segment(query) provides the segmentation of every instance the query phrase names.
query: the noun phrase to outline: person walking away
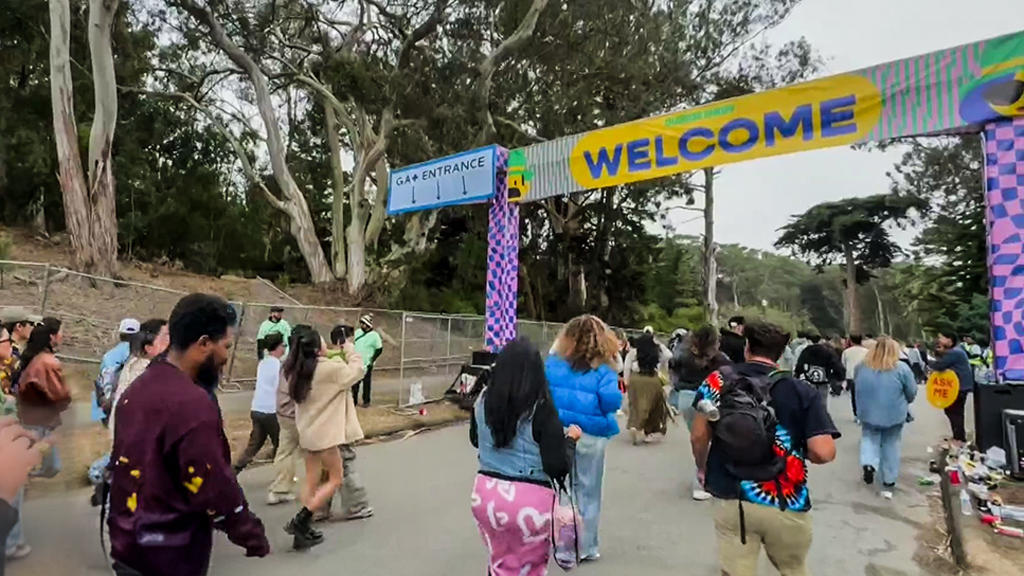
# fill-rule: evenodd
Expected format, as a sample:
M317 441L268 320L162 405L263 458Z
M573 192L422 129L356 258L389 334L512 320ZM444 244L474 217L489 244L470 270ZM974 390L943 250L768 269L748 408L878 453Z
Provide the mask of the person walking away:
M892 499L900 465L902 434L903 427L908 418L910 405L916 397L917 388L913 373L909 366L899 359L901 347L897 341L883 335L876 340L876 345L858 367L855 377L862 432L860 455L864 482L869 485L873 484L876 473L880 473L882 485L881 495L886 499Z
M369 406L371 401L372 376L374 364L383 351L383 343L380 335L374 328L372 315L367 314L360 317L360 325L353 338L355 350L363 360L365 374L362 380L355 383L352 389L353 396L357 401L362 386L362 403L364 407Z
M956 375L959 381L959 393L957 398L950 406L945 409L945 413L950 423L954 443L961 446L966 443L965 408L967 397L973 390L974 386L973 371L967 354L962 347L958 346L956 333L951 331L943 331L938 334L936 345L940 357L929 365L934 371L952 370Z
M850 395L852 409L855 420L858 418L857 404L855 390L855 375L857 367L863 362L868 353L868 348L863 345L863 336L856 334L851 334L849 337L849 347L842 353L841 360L845 373L847 390Z
M105 426L109 426L109 419L114 402L113 397L113 391L117 384L120 372L131 356L132 342L141 329L139 321L133 318L125 318L120 321L118 328L118 343L102 355L99 372L94 382L94 388L92 394L92 420L102 422Z
M705 477L705 488L716 497L715 522L722 573L732 576L756 576L760 550L764 547L769 560L782 576L802 576L807 574L806 559L812 541L811 498L807 482L807 459L816 464L826 464L835 459L835 441L840 435L814 388L787 373L777 371L776 363L788 341L788 334L775 324L752 322L745 326L747 362L713 372L696 393L694 406L697 410L691 435L691 442L697 467ZM757 409L743 408L745 402L756 403Z
M298 550L321 544L324 536L312 527L313 511L322 509L341 485L343 480L343 465L340 446L351 444L363 438L350 389L364 374L363 361L351 343L345 343L343 360L327 358L325 341L314 330L303 330L297 334L283 369L291 397L296 403L296 423L301 448L305 451L305 489L303 493L304 506L285 527L286 532L294 536L293 547ZM321 469L328 470L328 481L323 484L319 483Z
M618 362L614 367L618 376L618 386L620 391L624 396L624 405L617 411L616 416L623 416L627 407L625 403L632 363L635 358L635 353L631 347L631 343L623 330L617 329L615 333L619 348L619 352L616 358Z
M0 540L9 543L20 538L20 504L30 471L39 465L42 460L39 443L34 443L37 437L17 424L13 417L3 415L0 419ZM26 547L23 554L11 554L12 550L8 547L5 556L0 559L0 576L4 574L6 561L22 558L31 550ZM7 339L10 334L4 329Z
M131 355L118 374L117 382L112 391L110 418L108 422L111 438L114 436L116 405L120 398L136 379L145 372L152 360L165 353L170 343L169 330L167 321L163 319L150 319L140 325L140 330L131 343Z
M926 365L919 349L916 345L908 345L904 350L917 383L922 383L925 379L926 369Z
M282 335L276 332L267 335L264 339L264 356L257 366L257 379L250 412L252 427L247 446L234 465L235 474L239 473L247 467L269 438L273 447L275 458L279 443L279 426L276 414L277 394L281 369L281 361L285 348Z
M827 341L822 341L821 335L813 334L809 336L811 344L804 349L798 358L794 376L814 386L820 395L822 403L827 407L827 400L831 383L841 381L845 374L839 356Z
M564 327L555 342L552 355L546 360L545 369L553 400L563 426L577 425L584 432L576 444L574 488L584 525L580 546L582 560L599 560L599 529L606 446L610 438L619 433L619 426L614 416L622 403L622 395L617 388L617 376L611 366L618 347L604 322L595 316L583 315L573 319Z
M728 321L728 328L721 328L721 334L720 347L721 351L727 355L733 363L743 363L746 343L744 336L745 331L744 322L744 317L740 316L733 316Z
M62 342L62 333L60 327L55 331L53 326L38 325L33 330L21 358L24 367L18 380L17 409L22 426L33 432L42 440L46 440L48 445L43 451L43 465L32 475L47 478L55 477L61 471L61 463L57 447L51 435L62 424L60 414L68 409L71 403L71 394L64 377L61 363L54 354L55 346Z
M281 306L271 306L269 318L260 324L257 336L257 346L258 358L260 361L264 357L265 346L264 340L269 334L276 333L280 334L285 344L285 355L288 351L288 344L290 340L291 328L288 322L283 318L284 308Z
M564 431L549 390L539 351L527 340L520 338L505 346L495 360L490 383L475 403L470 426L470 441L478 451L479 467L471 497L471 510L489 555L488 574L492 576L546 576L551 546L551 507L556 497L554 485L563 486L572 466L567 437L577 440L582 436L582 430L574 424ZM511 521L500 522L501 517Z
M279 430L279 441L274 460L275 477L268 489L267 501L268 505L275 505L294 501L297 470L300 462L301 451L299 447L299 438L295 420L296 408L286 383L279 382L276 395L276 414ZM299 324L292 331L290 349L294 348L296 334L314 330L311 326Z
M730 365L731 361L719 348L719 334L713 325L707 324L690 333L683 343L683 349L675 353L669 367L675 375L675 385L673 392L676 397L676 405L683 418L688 430L691 430L696 412L693 406L697 390L709 375L723 366ZM713 496L704 489L704 479L695 475L692 487L692 499L699 501L707 501Z
M4 385L3 392L0 396L0 425L4 431L10 426L15 425L17 412L16 399L10 393L11 371L16 365L16 360L13 355L13 344L10 334L6 328L0 327L0 380ZM23 481L17 490L10 493L8 497L2 498L9 510L13 512L14 521L9 527L7 533L3 536L5 543L5 559L9 561L25 558L31 553L31 548L26 542L19 515L24 496ZM20 427L11 428L10 433L16 432L23 435ZM0 461L6 467L8 463ZM30 434L25 430L23 434Z
M636 360L639 372L631 377L628 392L630 409L627 424L634 445L649 441L656 435L664 435L667 431L667 423L669 414L662 382L658 372L661 356L661 348L654 338L652 334L645 334L636 341Z
M113 569L118 576L201 576L208 573L215 529L225 532L230 542L244 549L247 557L262 557L270 552L262 523L251 511L231 467L230 452L221 414L209 391L216 386L234 340L235 310L221 297L195 293L181 298L172 311L169 321L169 347L166 355L153 359L146 371L125 390L117 404L117 420L110 466L109 516L108 521Z

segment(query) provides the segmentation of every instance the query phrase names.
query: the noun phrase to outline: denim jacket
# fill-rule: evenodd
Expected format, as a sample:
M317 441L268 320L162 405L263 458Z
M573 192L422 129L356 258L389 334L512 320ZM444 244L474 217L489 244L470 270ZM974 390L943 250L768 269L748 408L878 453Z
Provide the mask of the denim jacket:
M502 448L496 448L493 436L485 421L483 395L474 406L479 453L480 472L493 473L505 478L526 480L536 483L547 483L550 477L544 471L540 447L533 436L533 413L521 419L518 425L516 434L509 446Z

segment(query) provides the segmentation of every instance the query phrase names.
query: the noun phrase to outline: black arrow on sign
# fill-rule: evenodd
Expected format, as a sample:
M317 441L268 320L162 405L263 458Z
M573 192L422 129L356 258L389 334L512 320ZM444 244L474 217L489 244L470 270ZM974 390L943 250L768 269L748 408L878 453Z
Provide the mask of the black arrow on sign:
M465 177L463 174L462 177L463 190L462 192L464 196L468 196L468 191L466 185Z
M414 204L416 204L415 188L415 184L412 188L412 199L411 203Z
M440 189L439 180L436 181L437 193L437 200L440 201L441 199L441 193Z

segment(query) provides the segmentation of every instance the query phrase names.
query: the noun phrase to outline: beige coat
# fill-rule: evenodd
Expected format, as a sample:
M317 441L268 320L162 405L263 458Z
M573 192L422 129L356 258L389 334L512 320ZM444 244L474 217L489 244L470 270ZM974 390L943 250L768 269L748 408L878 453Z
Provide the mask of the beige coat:
M121 397L134 381L145 372L151 362L151 359L132 355L121 369L113 395L111 406L111 413L109 417L108 426L111 438L114 436L117 405Z
M349 350L346 359L321 357L315 370L309 395L304 402L296 405L296 426L299 433L299 445L307 451L320 451L355 442L365 437L359 423L351 390L352 386L364 376L363 358Z

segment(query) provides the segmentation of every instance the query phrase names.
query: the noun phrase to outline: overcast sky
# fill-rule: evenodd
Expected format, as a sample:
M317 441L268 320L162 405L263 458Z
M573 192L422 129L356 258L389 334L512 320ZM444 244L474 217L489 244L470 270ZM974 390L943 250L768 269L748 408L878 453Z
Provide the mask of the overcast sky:
M769 36L770 41L779 42L804 36L826 61L822 76L827 76L1024 29L1024 0L808 0L804 0L786 22ZM820 202L887 192L889 184L886 174L899 159L902 153L894 150L884 153L855 151L845 148L832 148L724 166L716 183L716 236L719 243L737 243L760 249L772 249L779 228L785 224L791 215L800 213ZM700 220L676 226L679 233L702 234L703 224ZM669 214L670 220L679 223L693 219L694 213L675 210ZM912 233L897 233L900 243L909 244Z

